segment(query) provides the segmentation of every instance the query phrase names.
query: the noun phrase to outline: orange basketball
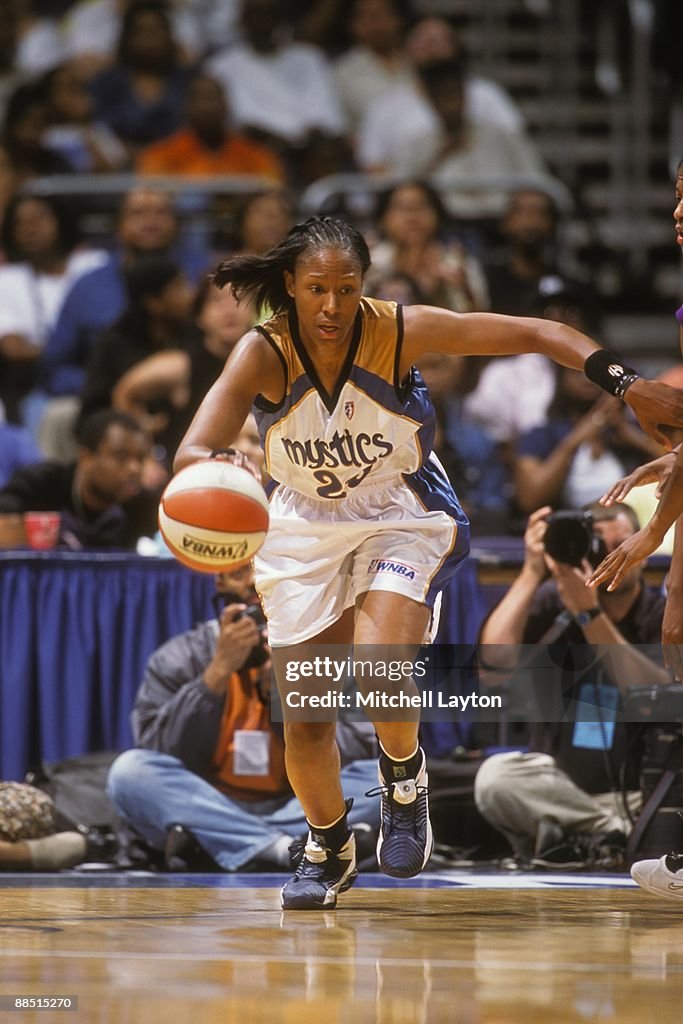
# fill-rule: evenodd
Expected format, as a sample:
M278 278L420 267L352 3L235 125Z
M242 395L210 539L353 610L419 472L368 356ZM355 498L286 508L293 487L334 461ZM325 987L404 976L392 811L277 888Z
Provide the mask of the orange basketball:
M179 561L193 569L212 573L230 570L249 560L263 544L269 524L268 502L263 488L249 471L222 460L211 459L197 462L179 471L168 484L162 496L159 509L159 527L166 544Z

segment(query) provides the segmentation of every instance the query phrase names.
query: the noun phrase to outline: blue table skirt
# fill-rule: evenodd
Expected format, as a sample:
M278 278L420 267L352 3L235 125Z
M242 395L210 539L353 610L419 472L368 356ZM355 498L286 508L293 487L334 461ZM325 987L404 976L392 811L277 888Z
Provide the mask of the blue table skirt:
M214 587L212 576L187 570L173 560L140 557L127 554L12 552L0 552L0 780L22 779L27 769L42 760L53 761L98 749L121 750L133 745L128 716L148 657L165 640L213 614L210 602ZM473 643L484 612L483 596L477 582L476 562L468 561L460 568L444 595L439 641L446 643Z
M128 722L132 701L149 654L166 639L212 614L213 577L189 571L173 560L144 558L127 554L8 552L0 553L0 779L20 779L40 758L51 761L97 749L124 749L133 743Z

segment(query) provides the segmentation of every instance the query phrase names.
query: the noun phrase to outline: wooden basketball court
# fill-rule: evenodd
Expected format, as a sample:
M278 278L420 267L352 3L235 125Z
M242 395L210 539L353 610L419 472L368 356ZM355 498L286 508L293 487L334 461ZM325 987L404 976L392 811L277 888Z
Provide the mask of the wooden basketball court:
M405 1024L514 1024L600 1022L678 1024L683 1018L683 906L646 896L624 876L480 875L460 872L426 875L410 883L396 883L381 876L365 875L332 912L280 912L278 891L284 877L115 874L0 875L0 1021L82 1021L91 1024ZM78 997L78 1010L8 1010L7 997Z

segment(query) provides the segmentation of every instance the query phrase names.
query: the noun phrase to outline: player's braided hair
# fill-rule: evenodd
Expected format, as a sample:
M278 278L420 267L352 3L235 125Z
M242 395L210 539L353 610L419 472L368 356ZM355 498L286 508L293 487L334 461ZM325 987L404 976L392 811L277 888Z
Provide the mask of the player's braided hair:
M285 288L284 271L294 272L297 259L304 254L331 247L341 249L353 257L359 264L362 276L367 272L371 262L368 247L361 233L354 227L339 219L325 216L308 218L305 222L295 225L268 253L257 255L236 255L220 263L213 276L213 283L221 288L229 284L233 293L238 300L245 298L251 301L258 310L267 307L275 313L291 308L292 300Z

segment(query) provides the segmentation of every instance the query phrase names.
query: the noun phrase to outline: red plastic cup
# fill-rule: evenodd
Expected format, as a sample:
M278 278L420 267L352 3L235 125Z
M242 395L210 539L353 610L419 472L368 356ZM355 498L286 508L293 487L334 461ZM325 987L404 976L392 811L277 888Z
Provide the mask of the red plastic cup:
M30 547L35 550L50 550L56 547L59 535L61 520L61 513L51 511L49 512L24 512L24 526L27 540Z

